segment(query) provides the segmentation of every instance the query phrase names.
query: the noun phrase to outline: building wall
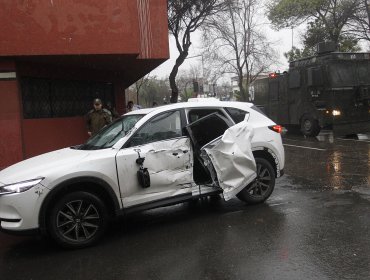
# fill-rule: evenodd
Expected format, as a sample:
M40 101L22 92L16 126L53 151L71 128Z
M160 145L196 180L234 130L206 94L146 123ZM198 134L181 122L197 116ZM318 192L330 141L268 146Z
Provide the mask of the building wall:
M117 111L122 114L125 110L125 88L155 68L169 57L167 18L167 0L63 0L41 1L32 0L20 1L0 0L0 101L6 100L6 106L0 110L0 169L27 158L49 151L82 143L87 140L87 132L83 116L61 118L23 119L22 94L20 83L23 77L48 79L108 82L113 84L114 96ZM1 79L1 72L14 74L12 79Z
M21 132L21 120L20 116L21 108L17 82L15 78L15 64L8 61L0 63L0 101L2 105L0 112L0 169L13 163L23 159L22 135Z
M0 0L0 24L1 28L0 39L0 54L8 56L21 54L26 55L52 55L85 54L143 54L143 58L166 58L168 54L168 39L166 7L166 0L81 0L77 1L65 0L39 1L18 1Z
M38 119L22 120L23 129L24 157L27 158L38 155L43 153L62 148L84 143L88 138L84 117L73 117L71 118L43 119Z

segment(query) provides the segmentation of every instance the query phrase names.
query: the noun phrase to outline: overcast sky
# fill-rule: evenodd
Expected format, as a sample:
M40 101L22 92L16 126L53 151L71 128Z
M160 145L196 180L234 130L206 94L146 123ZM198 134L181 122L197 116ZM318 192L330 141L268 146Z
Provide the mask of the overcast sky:
M267 27L265 33L270 42L271 41L275 42L276 50L280 58L280 65L276 65L272 67L271 71L275 71L279 70L282 72L288 68L288 64L283 54L291 49L292 45L292 29L286 29L279 31L275 31ZM171 71L177 57L178 53L175 43L172 36L169 37L170 45L170 59L154 70L152 74L157 76L159 78L167 78ZM198 55L202 53L200 38L200 33L192 34L192 44L188 58L190 57ZM188 70L193 66L197 67L197 66L201 67L201 57L187 59L184 63L180 68L180 72L184 70ZM293 42L294 46L300 47L300 37L299 33L303 31L304 27L298 29L294 29L293 34Z

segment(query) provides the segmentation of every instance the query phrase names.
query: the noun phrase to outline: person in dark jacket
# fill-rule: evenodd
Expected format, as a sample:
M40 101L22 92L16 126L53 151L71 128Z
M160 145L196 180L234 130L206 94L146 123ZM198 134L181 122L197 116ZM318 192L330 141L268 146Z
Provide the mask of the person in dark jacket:
M106 109L111 113L112 119L113 120L118 119L120 116L118 112L116 111L115 107L113 107L111 102L108 101L106 104Z
M89 136L93 136L97 134L103 127L111 123L112 122L112 118L111 114L107 109L103 109L103 105L101 100L97 98L98 99L95 99L93 103L94 109L93 109L87 113L86 118L86 122Z

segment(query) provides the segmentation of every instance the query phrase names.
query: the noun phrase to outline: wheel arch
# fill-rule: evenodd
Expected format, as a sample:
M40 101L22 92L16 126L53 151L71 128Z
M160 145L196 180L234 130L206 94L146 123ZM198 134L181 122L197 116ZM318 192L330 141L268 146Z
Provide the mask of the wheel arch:
M46 233L47 223L46 215L47 211L54 202L62 195L76 191L83 191L91 193L101 198L106 205L108 210L109 215L114 217L118 215L120 208L120 204L114 192L108 183L103 180L99 178L93 177L80 177L67 180L54 187L47 196L44 201L41 207L39 214L39 223L40 229L42 233Z
M273 168L275 173L275 178L280 177L280 167L278 160L276 156L270 149L266 148L263 148L255 150L252 151L255 158L261 158L265 159L271 164Z

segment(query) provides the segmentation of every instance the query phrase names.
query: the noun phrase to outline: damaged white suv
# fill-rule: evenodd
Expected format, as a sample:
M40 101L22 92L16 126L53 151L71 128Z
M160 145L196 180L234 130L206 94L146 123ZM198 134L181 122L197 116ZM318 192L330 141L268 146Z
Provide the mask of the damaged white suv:
M226 201L235 196L248 203L261 203L270 196L274 188L276 178L283 175L284 161L284 151L280 134L281 128L269 119L250 103L211 101L181 103L131 112L103 129L100 133L88 140L85 144L56 151L32 158L14 165L0 172L0 230L11 233L31 232L35 231L49 235L62 246L73 248L85 247L94 243L103 235L109 218L122 214L169 205L206 196L222 194Z

